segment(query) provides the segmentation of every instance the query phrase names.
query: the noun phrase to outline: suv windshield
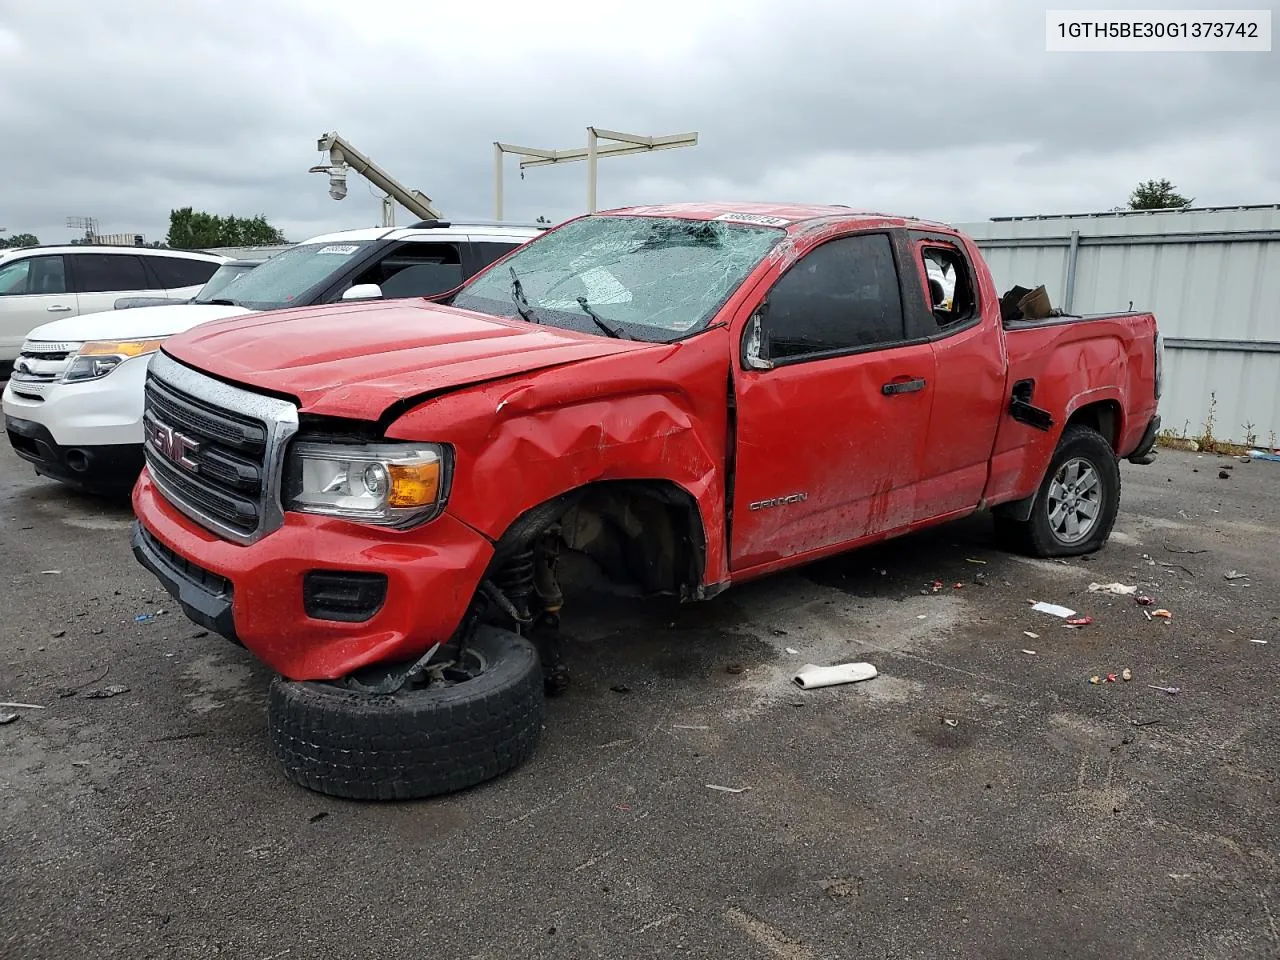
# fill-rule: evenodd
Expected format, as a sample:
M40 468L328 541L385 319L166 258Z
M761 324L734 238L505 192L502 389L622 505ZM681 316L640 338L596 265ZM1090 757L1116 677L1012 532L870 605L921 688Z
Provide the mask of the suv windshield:
M255 268L253 264L224 264L218 268L192 300L195 303L207 303L215 299L224 299L228 296L224 292L235 281L246 273Z
M255 310L268 310L300 305L299 299L315 287L353 263L358 254L370 246L375 241L347 241L343 242L301 244L274 255L237 280L226 293L232 295L215 298L232 300L236 305Z
M602 333L587 308L629 338L656 341L676 340L703 327L762 258L786 235L780 228L739 225L731 222L633 216L587 216L533 240L462 288L450 302L456 307L516 319L524 309L532 321L590 333ZM523 296L513 298L513 271Z

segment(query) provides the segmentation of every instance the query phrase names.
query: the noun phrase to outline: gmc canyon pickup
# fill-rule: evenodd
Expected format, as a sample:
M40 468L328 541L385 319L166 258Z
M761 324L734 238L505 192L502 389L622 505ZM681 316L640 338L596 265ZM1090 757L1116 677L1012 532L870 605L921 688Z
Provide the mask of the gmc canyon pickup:
M327 305L211 322L165 341L150 363L145 388L146 467L134 488L133 550L194 621L241 644L276 671L267 708L273 751L292 780L322 793L359 798L419 797L470 786L517 766L535 750L547 695L565 682L555 637L562 600L556 562L563 549L586 554L612 578L691 601L710 598L736 583L988 509L1004 542L1040 557L1095 552L1109 538L1120 500L1119 459L1149 462L1158 425L1162 345L1151 313L1026 320L1000 296L973 240L943 224L829 207L680 204L621 209L570 220L509 254L454 291L431 299Z

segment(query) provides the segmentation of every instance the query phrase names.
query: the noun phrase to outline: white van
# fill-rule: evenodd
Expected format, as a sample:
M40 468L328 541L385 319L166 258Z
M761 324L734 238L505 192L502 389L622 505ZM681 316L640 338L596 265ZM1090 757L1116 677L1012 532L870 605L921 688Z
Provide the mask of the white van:
M0 252L0 380L8 375L29 331L51 320L111 310L116 299L123 296L193 297L228 258L213 254L143 247L97 245L33 246Z
M142 423L145 373L150 359L165 338L206 322L262 311L358 299L423 297L447 292L547 228L541 225L454 223L424 220L408 228L370 228L320 236L288 248L214 290L201 291L188 303L113 309L114 297L94 315L46 323L29 333L2 398L6 433L16 453L34 465L36 472L91 492L122 495L132 487L144 462Z

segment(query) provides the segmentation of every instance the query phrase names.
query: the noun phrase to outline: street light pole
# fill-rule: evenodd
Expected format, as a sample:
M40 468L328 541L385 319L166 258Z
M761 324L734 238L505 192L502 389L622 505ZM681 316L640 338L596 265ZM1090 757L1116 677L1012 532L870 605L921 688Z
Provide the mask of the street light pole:
M652 152L662 150L696 146L698 142L698 132L659 136L645 136L601 129L591 126L587 128L587 147L553 150L520 146L501 142L494 142L495 190L495 218L500 222L503 218L503 154L512 153L520 156L520 170L530 167L583 160L587 160L587 213L595 213L597 205L598 162L600 158ZM597 141L601 139L614 142L601 146Z

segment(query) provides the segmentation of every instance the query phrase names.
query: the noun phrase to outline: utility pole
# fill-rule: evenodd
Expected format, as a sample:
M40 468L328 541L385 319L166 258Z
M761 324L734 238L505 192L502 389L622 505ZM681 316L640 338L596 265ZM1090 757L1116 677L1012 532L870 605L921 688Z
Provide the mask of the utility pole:
M652 152L660 150L697 146L698 132L659 136L645 136L614 131L588 126L586 147L556 150L527 147L494 141L495 205L495 220L503 221L504 192L503 159L506 152L520 156L520 169L583 160L587 160L587 213L595 213L597 206L597 180L598 162L600 158ZM615 141L603 146L599 145L598 140Z
M387 194L383 201L383 220L385 226L394 226L394 208L387 200L395 200L421 219L434 220L442 217L429 198L420 191L407 188L337 133L331 131L318 139L317 150L329 153L329 163L311 167L308 172L328 174L330 182L329 195L337 201L347 196L346 176L348 168L353 169Z

